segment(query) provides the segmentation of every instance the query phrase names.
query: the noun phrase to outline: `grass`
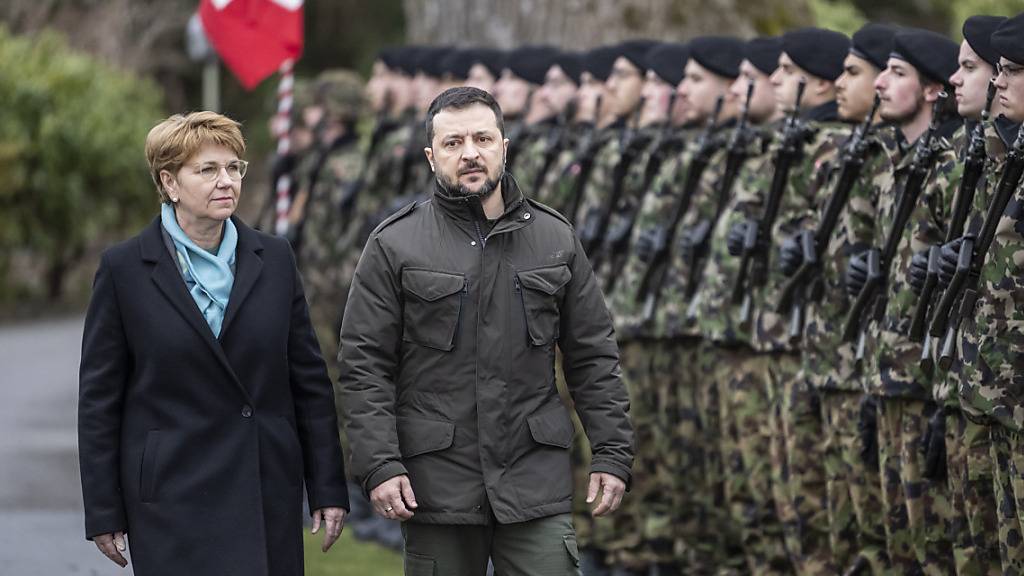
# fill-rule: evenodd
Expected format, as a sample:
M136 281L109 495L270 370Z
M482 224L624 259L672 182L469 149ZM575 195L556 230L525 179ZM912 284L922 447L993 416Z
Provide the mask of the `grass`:
M307 528L304 533L305 563L305 576L401 576L403 572L402 558L400 554L373 543L361 542L353 538L349 529L344 530L340 538L327 554L321 553L322 533L313 536Z

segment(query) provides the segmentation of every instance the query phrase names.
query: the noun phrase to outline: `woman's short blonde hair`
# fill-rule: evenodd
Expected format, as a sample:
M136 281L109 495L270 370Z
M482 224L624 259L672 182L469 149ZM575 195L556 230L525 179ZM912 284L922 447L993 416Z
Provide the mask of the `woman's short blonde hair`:
M223 146L231 150L240 158L245 154L245 142L241 132L239 123L223 115L209 111L200 111L186 114L176 114L166 119L151 129L146 139L145 152L152 178L156 186L161 202L168 203L170 200L161 182L160 173L164 170L175 173L204 146L211 145Z

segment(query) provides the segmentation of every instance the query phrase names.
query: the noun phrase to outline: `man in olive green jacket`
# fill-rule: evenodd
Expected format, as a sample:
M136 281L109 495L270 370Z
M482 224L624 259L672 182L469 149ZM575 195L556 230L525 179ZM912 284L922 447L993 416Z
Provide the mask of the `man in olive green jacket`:
M610 317L583 250L568 222L557 212L526 199L504 167L506 145L499 107L487 93L473 88L451 88L434 100L427 117L429 147L424 150L438 182L432 200L402 208L373 232L356 270L342 327L340 384L354 474L380 515L405 521L406 574L484 574L489 558L498 573L553 575L578 574L578 553L570 514L573 484L568 454L575 429L555 387L555 347L561 349L566 379L593 451L588 503L601 499L592 512L600 516L616 510L629 482L634 450L628 397L620 378L618 352Z

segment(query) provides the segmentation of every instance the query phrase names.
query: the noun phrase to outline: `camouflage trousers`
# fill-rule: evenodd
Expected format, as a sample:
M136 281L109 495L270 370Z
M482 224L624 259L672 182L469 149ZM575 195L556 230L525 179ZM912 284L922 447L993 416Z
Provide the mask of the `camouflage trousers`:
M948 488L951 501L952 515L947 526L949 538L952 542L957 574L961 576L997 576L1002 574L998 549L998 530L990 455L991 441L987 427L970 421L960 409L950 407L946 411L946 443Z
M786 546L797 574L806 576L833 575L839 571L834 561L830 541L827 489L824 462L825 447L822 432L822 414L819 392L812 388L807 375L799 369L800 361L798 356L779 357L772 374L775 389L782 391L779 401L780 430L782 435L782 453L783 491L785 514L779 516L785 519Z
M990 429L991 445L991 458L993 466L995 495L997 504L998 534L1001 562L1004 575L1024 574L1024 434L1010 430L1000 425L992 425Z
M888 554L895 574L950 575L956 570L947 528L952 510L946 482L924 478L925 457L922 448L930 417L936 408L933 403L913 399L884 397L879 400L878 419L879 462Z
M881 487L877 459L877 432L872 428L868 429L869 437L864 437L864 423L861 417L865 395L861 392L829 389L820 391L823 416L824 460L828 506L829 534L834 561L839 569L850 566L861 556L867 563L868 574L885 575L889 566L883 525Z
M632 474L631 491L625 496L619 509L609 518L593 519L590 539L594 547L607 551L609 563L631 568L642 568L650 564L652 560L645 533L648 512L651 501L657 498L657 476L660 466L659 461L664 455L665 448L657 443L661 435L658 430L660 407L655 403L656 395L651 367L654 356L655 343L650 340L634 340L620 344L620 359L623 381L627 389L630 401L630 418L634 427L635 456Z
M775 575L791 573L784 542L783 527L779 520L774 502L777 478L773 478L772 455L779 452L772 444L777 437L773 434L774 411L778 408L773 402L775 395L770 393L769 367L772 357L756 353L747 348L718 348L714 349L714 379L719 385L719 412L721 431L720 445L725 475L724 492L729 511L740 532L743 552L749 573L756 575Z

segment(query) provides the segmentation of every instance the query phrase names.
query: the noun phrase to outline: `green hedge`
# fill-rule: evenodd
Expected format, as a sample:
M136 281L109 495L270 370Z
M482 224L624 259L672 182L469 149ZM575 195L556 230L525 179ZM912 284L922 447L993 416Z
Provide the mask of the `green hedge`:
M0 26L0 142L0 302L29 297L57 300L63 295L67 271L96 245L127 234L156 213L157 197L146 168L143 147L146 133L163 115L159 91L152 82L74 52L58 34L47 32L29 37L14 36ZM28 262L38 278L32 283L31 273L12 269L13 262ZM25 293L31 284L38 293Z

